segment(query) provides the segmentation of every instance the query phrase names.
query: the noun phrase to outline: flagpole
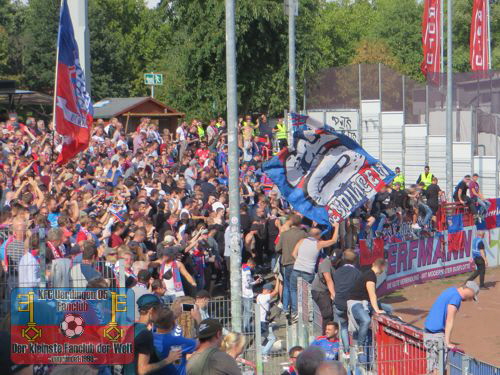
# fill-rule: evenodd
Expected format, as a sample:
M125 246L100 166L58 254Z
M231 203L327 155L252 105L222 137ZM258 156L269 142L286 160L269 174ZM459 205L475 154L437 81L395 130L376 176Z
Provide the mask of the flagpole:
M451 202L453 193L453 97L452 99L453 91L453 57L452 34L453 0L447 0L447 86L446 109L446 186L447 194Z
M53 157L55 152L55 144L56 122L57 89L58 77L58 70L59 53L61 20L61 13L63 8L63 4L64 0L61 0L60 5L60 12L58 32L57 41L55 66L56 66L55 72L54 85L53 113L52 116L52 144L52 153L51 157Z
M443 2L440 2L440 38L441 42L440 47L441 60L440 67L440 73L442 74L444 71L444 11Z
M487 11L487 26L488 30L487 34L488 40L488 69L491 70L492 68L492 63L491 44L491 36L490 17L490 1L488 0L483 0L486 1Z

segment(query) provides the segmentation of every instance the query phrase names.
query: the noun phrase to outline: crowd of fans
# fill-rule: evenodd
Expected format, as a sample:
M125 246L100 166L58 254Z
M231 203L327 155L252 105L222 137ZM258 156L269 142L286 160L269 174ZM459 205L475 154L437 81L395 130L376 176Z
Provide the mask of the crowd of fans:
M12 287L37 287L44 282L51 287L125 287L134 291L137 323L143 333L136 336L136 362L123 370L125 374L145 373L184 374L186 370L186 355L192 354L186 373L197 375L208 361L221 365L220 374L235 374L239 371L227 357L237 358L245 346L244 335L226 334L220 350L223 333L219 322L210 319L206 309L209 299L216 294L225 295L229 289L228 168L226 125L223 118L210 120L207 126L195 119L180 124L174 132L159 129L149 118L143 118L137 128L127 135L117 118L106 122L99 119L93 128L89 148L63 167L54 163L63 141L43 121L28 117L24 123L14 116L0 125L2 146L0 171L1 207L0 224L7 235L0 248L2 300L6 300ZM386 236L387 230L409 222L414 230L431 230L443 193L428 166L415 184L407 187L399 169L393 184L382 189L372 202L356 211L350 218L326 235L313 223L292 210L285 198L262 171L262 163L287 144L287 129L281 118L274 127L269 126L266 115L254 119L246 115L239 123L242 266L243 330L250 333L254 329L253 304L255 298L261 309L261 328L264 336L263 353L267 357L276 339L269 313L273 299L292 324L297 318L297 281L299 277L312 285L313 295L322 312L326 334L317 346L328 347L327 359L338 359L339 346L336 335L340 332L346 356L350 351L346 342L348 309L357 323L361 346L366 339L368 312L390 311L388 307L377 305L375 293L376 275L383 271L385 264L381 259L362 276L356 267L356 254L350 251L361 237ZM486 207L475 176L465 178L457 188L455 199L475 210L477 203L484 214ZM183 303L194 306L189 314L195 321L193 332L197 332L198 342L179 323ZM154 335L147 327L154 322L156 329ZM171 348L181 346L181 353ZM100 373L110 370L102 367Z

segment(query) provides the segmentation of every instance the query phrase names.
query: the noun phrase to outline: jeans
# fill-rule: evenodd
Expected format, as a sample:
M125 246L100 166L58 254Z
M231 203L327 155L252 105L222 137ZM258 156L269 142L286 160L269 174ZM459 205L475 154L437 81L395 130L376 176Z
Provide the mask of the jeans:
M373 310L370 305L366 310L362 303L356 303L352 308L352 314L359 326L358 331L358 337L357 339L358 347L362 348L368 344L367 340L368 331L370 327L371 321L371 317ZM393 310L391 306L387 304L383 303L379 303L379 307L383 310L388 314L392 314Z
M432 212L431 208L427 205L423 203L418 203L418 206L419 212L423 212L424 214L423 224L424 226L428 226L430 224L432 217Z
M263 348L262 351L262 355L268 355L273 346L276 341L276 338L273 332L272 324L265 322L261 322L261 332L263 336L267 338L267 342Z
M478 212L480 215L485 216L487 213L491 204L491 202L487 200L482 200L478 197L471 198L473 202L478 204L479 206L479 212Z
M380 219L378 225L376 229L376 231L382 231L384 226L387 219L387 215L383 213L380 213Z
M292 272L290 279L291 287L290 285L291 297L291 307L292 313L297 313L297 306L298 296L297 298L298 290L298 285L297 287L298 278L303 278L307 283L311 284L314 278L314 274L308 273L303 271L299 271L294 269Z
M251 319L252 319L253 311L253 298L248 298L242 297L243 303L243 331L246 333L252 332Z
M349 343L348 326L347 311L340 309L336 306L334 306L334 317L335 321L339 324L341 343L342 342L343 349L344 353L349 353L350 351Z
M288 312L290 308L291 286L290 282L291 276L293 269L293 265L288 265L283 267L283 308L285 312Z
M352 314L358 325L357 344L359 348L364 348L368 344L366 339L367 337L371 322L370 311L365 308L362 303L356 303L352 308Z

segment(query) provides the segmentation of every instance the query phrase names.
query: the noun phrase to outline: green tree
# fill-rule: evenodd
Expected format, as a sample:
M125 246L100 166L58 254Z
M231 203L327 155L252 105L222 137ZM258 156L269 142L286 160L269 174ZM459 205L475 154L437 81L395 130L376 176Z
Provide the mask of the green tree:
M55 71L56 56L60 1L58 0L30 0L26 13L25 25L23 35L22 58L23 67L22 68L23 74L22 85L28 88L45 92L53 92Z
M160 89L160 96L173 106L185 111L194 116L212 116L225 112L226 102L225 71L225 12L224 3L218 0L178 0L162 3L159 10L167 20L171 22L172 40L164 57L162 68L166 75L166 86ZM288 65L287 18L283 11L283 2L278 0L241 0L237 2L236 13L238 98L240 112L261 111L273 114L281 113L288 105L288 88L287 79ZM302 0L300 4L300 13L297 19L297 59L298 79L300 83L306 74L316 70L321 63L321 57L314 33L314 27L320 4L320 0Z
M370 33L375 40L380 40L386 43L389 48L390 54L398 61L392 67L396 69L401 73L419 79L423 78L420 72L420 65L422 60L421 21L423 9L421 2L414 0L377 0L375 3L375 18Z
M143 1L139 0L89 0L89 19L92 83L92 97L97 100L107 97L124 97L145 94L145 88L140 83L149 57L144 51L144 46L147 45L148 40L156 25L147 18L150 14Z

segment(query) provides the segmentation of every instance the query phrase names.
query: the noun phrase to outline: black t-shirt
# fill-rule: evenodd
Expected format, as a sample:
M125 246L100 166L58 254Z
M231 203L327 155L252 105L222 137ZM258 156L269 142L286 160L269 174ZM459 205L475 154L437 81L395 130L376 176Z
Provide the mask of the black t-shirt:
M438 206L439 201L438 200L439 196L440 188L437 184L431 184L425 192L426 198L427 196L427 201L429 206Z
M352 265L347 265L347 264L338 268L333 274L334 287L335 291L335 295L334 304L339 308L345 311L347 310L347 301L351 293L352 289L355 284L357 280L361 275L359 270Z
M154 343L153 334L148 328L143 328L140 333L138 333L134 340L136 360L137 362L138 353L143 354L150 355L149 363L155 363L159 361L159 359L154 348ZM136 329L140 329L138 326Z
M370 281L377 283L377 277L374 271L370 269L362 274L356 281L351 291L350 298L348 299L355 300L365 300L369 301L369 297L367 289L366 284Z
M149 363L155 363L159 361L159 359L156 353L154 346L154 340L152 332L148 330L144 323L134 323L134 361L130 364L125 365L124 372L125 375L131 375L137 373L137 367L139 353L140 354L150 355Z
M455 191L453 197L455 200L459 200L458 191L461 190L461 197L459 198L465 198L467 195L468 186L467 185L464 181L462 181L456 186Z

